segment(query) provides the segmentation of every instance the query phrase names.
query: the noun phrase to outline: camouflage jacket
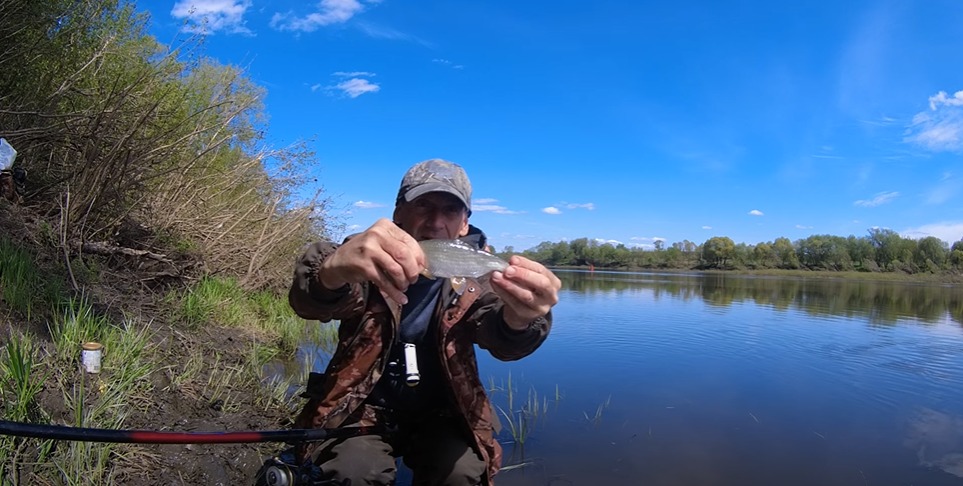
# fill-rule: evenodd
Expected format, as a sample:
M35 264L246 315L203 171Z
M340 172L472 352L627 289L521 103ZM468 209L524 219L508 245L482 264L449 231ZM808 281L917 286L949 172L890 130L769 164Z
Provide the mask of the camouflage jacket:
M349 285L336 290L325 289L318 281L317 272L324 259L336 250L337 244L319 241L309 246L298 262L288 301L300 317L322 321L339 320L339 343L320 384L307 392L309 399L296 421L295 426L305 428L335 428L347 423L373 425L374 418L367 413L363 403L383 373L391 346L396 338L401 306L389 299L371 283ZM515 331L508 328L502 317L503 301L492 291L488 278L465 279L463 283L452 278L444 283L435 313L442 366L456 410L473 436L476 450L488 464L488 484L501 465L501 448L493 436L493 416L491 406L479 377L474 345L487 350L496 358L507 361L519 359L533 352L547 338L551 325L551 314L533 321L527 330Z

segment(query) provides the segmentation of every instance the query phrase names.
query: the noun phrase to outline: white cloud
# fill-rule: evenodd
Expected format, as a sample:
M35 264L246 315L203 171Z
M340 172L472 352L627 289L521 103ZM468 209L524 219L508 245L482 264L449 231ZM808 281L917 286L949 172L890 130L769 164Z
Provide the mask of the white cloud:
M461 70L465 67L459 64L455 64L450 61L446 59L435 58L436 59L432 59L433 64L434 63L440 64L451 67L453 69Z
M591 211L595 209L594 203L588 203L580 204L570 203L564 205L568 209L586 209Z
M359 200L352 205L358 208L364 209L382 208L386 206L383 204L361 200Z
M372 93L380 90L380 86L365 79L357 78L352 78L337 84L335 88L341 91L348 96L352 98L356 98L366 93Z
M705 225L701 227L701 229L706 230L711 230L712 228L711 226Z
M813 226L809 226L797 224L795 227L797 229L804 230L808 230L813 229Z
M318 84L315 84L310 87L311 91L313 92L317 91L322 88L322 86L319 82Z
M963 238L963 222L940 222L907 229L899 232L901 236L911 238L918 239L930 236L936 237L949 244L959 241Z
M503 206L492 204L477 204L473 202L472 205L472 212L492 212L498 214L520 214L523 212L511 210Z
M755 209L752 210L747 213L748 214L754 216L763 216L764 214L762 211Z
M655 242L656 241L662 241L664 242L668 240L663 237L630 237L630 241L645 243Z
M496 204L499 200L491 198L478 198L472 201L472 212L491 212L497 214L503 214L507 215L514 214L523 214L525 211L519 211L511 210L503 206Z
M373 73L361 71L351 72L345 72L339 71L332 73L332 76L341 77L347 77L351 78L358 77L373 77L377 74Z
M549 206L551 207L542 208L542 212L543 212L547 214L551 214L556 215L561 214L561 212L558 208Z
M353 17L364 10L364 6L357 0L322 0L317 6L317 11L300 18L292 12L274 14L270 22L270 27L284 31L293 31L312 32L321 27L334 24L345 23Z
M919 145L932 151L954 151L963 150L963 90L956 92L951 98L944 90L929 98L930 112L921 112L915 115L911 124L906 133L905 141Z
M171 9L171 16L180 20L187 20L181 30L193 33L215 33L219 31L230 33L236 33L251 34L250 30L246 27L243 17L252 4L252 0L178 0Z
M598 243L599 244L610 244L614 246L616 246L622 244L622 242L618 240L610 239L594 238L594 241Z
M361 225L356 224L352 224L348 226L347 227L346 229L350 231L353 231L361 229Z
M868 200L858 200L854 202L854 206L865 207L876 207L891 201L900 195L899 192L885 192L879 193L873 198Z

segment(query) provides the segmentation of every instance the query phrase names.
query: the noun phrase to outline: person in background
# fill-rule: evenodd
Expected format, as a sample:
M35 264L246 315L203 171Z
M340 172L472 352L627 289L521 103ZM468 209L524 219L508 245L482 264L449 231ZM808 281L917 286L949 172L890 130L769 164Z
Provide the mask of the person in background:
M493 434L494 416L478 372L474 345L502 360L517 360L534 352L545 341L552 324L551 308L557 303L561 281L543 265L518 255L511 256L507 269L476 279L428 279L421 275L427 261L418 240L459 238L481 249L488 248L484 233L470 224L472 187L463 168L449 161L432 159L413 165L402 178L392 221L382 219L340 244L322 241L310 245L298 261L288 302L301 318L324 321L340 320L338 345L322 378L309 385L305 395L309 399L294 423L299 428L369 427L380 432L349 438L302 444L296 450L297 461L310 460L320 466L322 478L346 484L390 485L396 476L395 457L402 457L417 485L491 485L501 462L501 449ZM416 358L420 378L416 384L406 383L406 364Z

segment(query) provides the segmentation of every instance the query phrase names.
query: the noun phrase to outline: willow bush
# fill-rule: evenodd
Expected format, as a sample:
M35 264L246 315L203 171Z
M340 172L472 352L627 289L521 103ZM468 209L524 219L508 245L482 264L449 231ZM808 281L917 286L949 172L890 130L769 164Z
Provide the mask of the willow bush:
M136 13L131 2L112 0L26 2L22 0L0 0L0 132L19 152L17 163L29 171L26 203L55 224L65 250L76 252L80 241L108 242L163 253L177 249L188 250L211 273L236 277L245 288L280 287L289 277L291 260L305 242L323 236L329 224L328 202L320 188L308 189L306 170L314 155L300 146L278 149L264 147L265 119L262 102L265 91L251 82L238 67L221 65L200 55L201 39L191 37L174 47L162 45L146 33L147 14ZM135 241L117 241L129 225L146 229Z

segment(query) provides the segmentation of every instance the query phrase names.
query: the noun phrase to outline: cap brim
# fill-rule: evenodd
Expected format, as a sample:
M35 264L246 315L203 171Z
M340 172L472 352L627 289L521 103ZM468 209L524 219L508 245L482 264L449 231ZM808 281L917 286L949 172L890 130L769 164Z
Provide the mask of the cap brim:
M451 194L459 199L465 206L467 210L471 209L462 195L448 185L441 183L433 182L429 182L415 187L409 190L404 195L405 202L410 202L423 195L432 192L443 192Z

